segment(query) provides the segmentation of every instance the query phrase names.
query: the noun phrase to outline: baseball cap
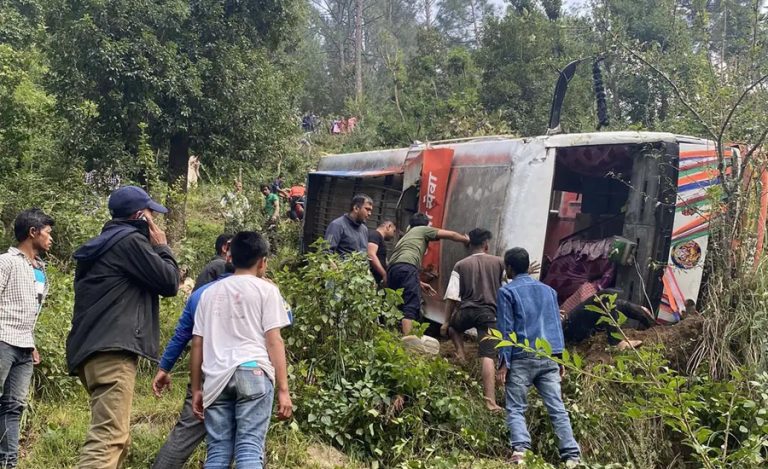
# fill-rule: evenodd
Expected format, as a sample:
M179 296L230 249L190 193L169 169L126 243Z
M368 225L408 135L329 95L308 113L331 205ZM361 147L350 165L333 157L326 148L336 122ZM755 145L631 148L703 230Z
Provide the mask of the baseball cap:
M123 186L113 191L109 197L108 206L110 212L113 217L125 217L129 216L137 211L148 208L154 212L167 213L168 209L155 201L141 188L136 186Z

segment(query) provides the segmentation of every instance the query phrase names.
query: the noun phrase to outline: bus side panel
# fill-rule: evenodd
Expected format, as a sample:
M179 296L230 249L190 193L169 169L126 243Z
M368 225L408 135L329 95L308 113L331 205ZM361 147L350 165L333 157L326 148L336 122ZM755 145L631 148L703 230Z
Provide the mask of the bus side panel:
M546 149L540 140L532 140L513 149L515 153L511 177L506 188L506 202L501 212L495 216L501 217L501 230L497 235L499 239L494 253L503 257L505 250L514 247L522 247L528 251L531 262L541 262L545 244L555 165L556 148Z
M678 190L668 266L664 276L664 295L659 313L659 321L673 323L679 321L687 300L697 301L701 286L709 236L709 216L711 208L711 196L710 191L715 190L720 183L717 171L717 159L714 146L682 142L680 148Z

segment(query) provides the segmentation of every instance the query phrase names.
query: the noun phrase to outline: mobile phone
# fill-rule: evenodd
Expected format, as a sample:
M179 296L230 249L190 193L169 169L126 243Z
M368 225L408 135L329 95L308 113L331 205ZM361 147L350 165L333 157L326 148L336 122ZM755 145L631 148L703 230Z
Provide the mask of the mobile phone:
M147 218L143 211L137 211L135 215L135 219L145 221L147 221Z

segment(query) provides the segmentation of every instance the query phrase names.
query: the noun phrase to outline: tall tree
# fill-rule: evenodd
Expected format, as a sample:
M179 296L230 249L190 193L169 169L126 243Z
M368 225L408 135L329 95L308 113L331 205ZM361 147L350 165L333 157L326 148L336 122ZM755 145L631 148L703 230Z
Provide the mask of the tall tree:
M279 142L291 129L292 77L279 62L281 48L296 26L295 2L276 0L249 1L173 0L158 3L148 0L121 0L112 2L60 0L50 11L53 87L61 97L60 108L65 115L82 118L77 109L84 102L93 104L95 112L89 115L79 144L72 150L94 163L135 170L141 123L147 123L153 146L167 150L167 179L171 188L169 234L174 241L180 240L184 232L187 162L191 149L209 161L218 156L260 162L279 149Z

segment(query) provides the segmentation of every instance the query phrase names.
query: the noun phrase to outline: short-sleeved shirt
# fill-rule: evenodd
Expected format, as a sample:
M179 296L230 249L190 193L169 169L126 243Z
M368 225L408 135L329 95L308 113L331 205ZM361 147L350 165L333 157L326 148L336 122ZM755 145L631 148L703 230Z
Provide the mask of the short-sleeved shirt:
M364 223L360 223L351 219L347 213L332 221L326 229L325 236L325 240L329 243L331 251L335 252L343 256L355 252L367 253L368 235L368 229Z
M255 361L271 380L275 380L275 372L266 347L266 333L271 330L281 328L290 324L289 314L278 288L266 280L250 275L234 275L219 281L204 291L196 310L193 334L203 338L203 358L202 369L204 377L203 403L206 408L217 399L239 366L246 363Z
M264 213L267 218L271 218L275 212L275 205L278 200L278 195L275 193L271 193L266 197L264 209Z
M444 298L459 302L459 309L489 307L495 312L497 294L505 279L505 268L503 259L486 253L477 253L463 259L455 264Z
M369 229L368 234L368 243L372 243L378 245L377 257L382 266L386 271L387 267L387 248L383 237L377 230ZM378 284L382 279L380 275L379 275L377 271L372 269L373 276Z
M438 229L428 226L411 227L397 244L389 260L389 264L392 265L399 263L404 263L420 267L429 242L439 239L437 238Z
M292 186L290 189L289 194L289 198L299 198L304 197L306 191L305 187L301 186Z

